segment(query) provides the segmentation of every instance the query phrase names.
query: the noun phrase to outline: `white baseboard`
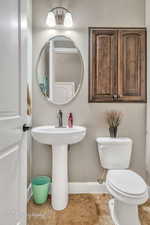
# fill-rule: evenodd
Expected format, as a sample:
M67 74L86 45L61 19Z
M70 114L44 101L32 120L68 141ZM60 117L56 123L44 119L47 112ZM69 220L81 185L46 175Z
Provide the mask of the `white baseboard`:
M29 201L31 199L32 195L32 185L30 183L27 189L27 201Z
M100 184L97 182L86 182L88 183L82 182L70 182L69 185L69 194L74 194L89 193L94 194L98 193L96 194L108 193L107 189L106 188L105 184ZM32 192L31 183L28 187L27 193L27 197L28 201L31 199L32 195ZM51 188L50 186L49 194L51 194Z
M108 193L107 189L106 188L105 184L100 184L97 182L70 182L69 185L69 194L77 194L86 193L97 194ZM28 201L31 199L32 195L32 192L31 183L28 187L27 193L27 197ZM149 197L150 199L150 186L148 186ZM51 194L51 188L50 186L49 194Z
M84 182L86 183L82 182L73 182L69 183L69 193L72 194L88 193L108 193L107 189L106 188L105 184L100 184L97 182L86 182L88 183Z

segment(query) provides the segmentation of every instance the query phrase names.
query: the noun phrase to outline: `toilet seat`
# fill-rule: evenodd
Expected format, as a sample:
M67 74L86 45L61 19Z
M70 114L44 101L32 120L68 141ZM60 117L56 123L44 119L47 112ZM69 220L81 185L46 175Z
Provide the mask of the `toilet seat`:
M121 201L132 204L141 204L147 199L148 195L147 187L143 179L139 175L134 172L130 170L110 170L107 175L106 181L106 185L110 193L120 200Z
M115 191L127 197L132 198L141 198L144 194L145 196L145 192L142 194L137 194L139 195L134 194L130 195L132 194L126 193L124 192L119 190L118 188L113 186L113 185L109 183L109 186Z
M147 188L145 183L142 177L139 176L139 175L134 172L130 170L110 170L108 173L108 179L110 184L116 189L117 189L122 192L126 194L133 195L137 196L138 195L144 194Z

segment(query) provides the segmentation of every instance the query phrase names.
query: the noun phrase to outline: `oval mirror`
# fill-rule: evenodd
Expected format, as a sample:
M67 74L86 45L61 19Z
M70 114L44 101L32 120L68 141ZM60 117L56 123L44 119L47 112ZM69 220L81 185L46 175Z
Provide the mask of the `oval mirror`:
M69 38L64 36L56 36L51 39L45 44L40 53L37 65L37 78L38 84L42 93L47 99L51 103L59 105L63 105L68 103L75 98L79 91L82 84L83 76L83 64L81 55L79 49L75 45L73 41Z

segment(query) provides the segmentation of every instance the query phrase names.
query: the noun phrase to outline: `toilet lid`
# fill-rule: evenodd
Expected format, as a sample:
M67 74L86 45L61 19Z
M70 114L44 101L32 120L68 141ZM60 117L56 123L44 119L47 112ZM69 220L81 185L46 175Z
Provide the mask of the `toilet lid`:
M126 193L126 194L135 195L140 195L145 193L147 189L147 187L144 181L139 175L134 172L130 170L112 170L108 172L107 179L109 183L110 184L120 191Z

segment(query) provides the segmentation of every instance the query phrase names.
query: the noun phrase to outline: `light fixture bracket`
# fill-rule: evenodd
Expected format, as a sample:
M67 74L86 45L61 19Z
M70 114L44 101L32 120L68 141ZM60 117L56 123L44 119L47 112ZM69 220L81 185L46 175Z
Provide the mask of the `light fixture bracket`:
M63 7L56 7L52 9L48 12L48 14L46 22L48 26L53 27L59 25L61 26L72 27L73 23L72 19L72 15L69 10Z

